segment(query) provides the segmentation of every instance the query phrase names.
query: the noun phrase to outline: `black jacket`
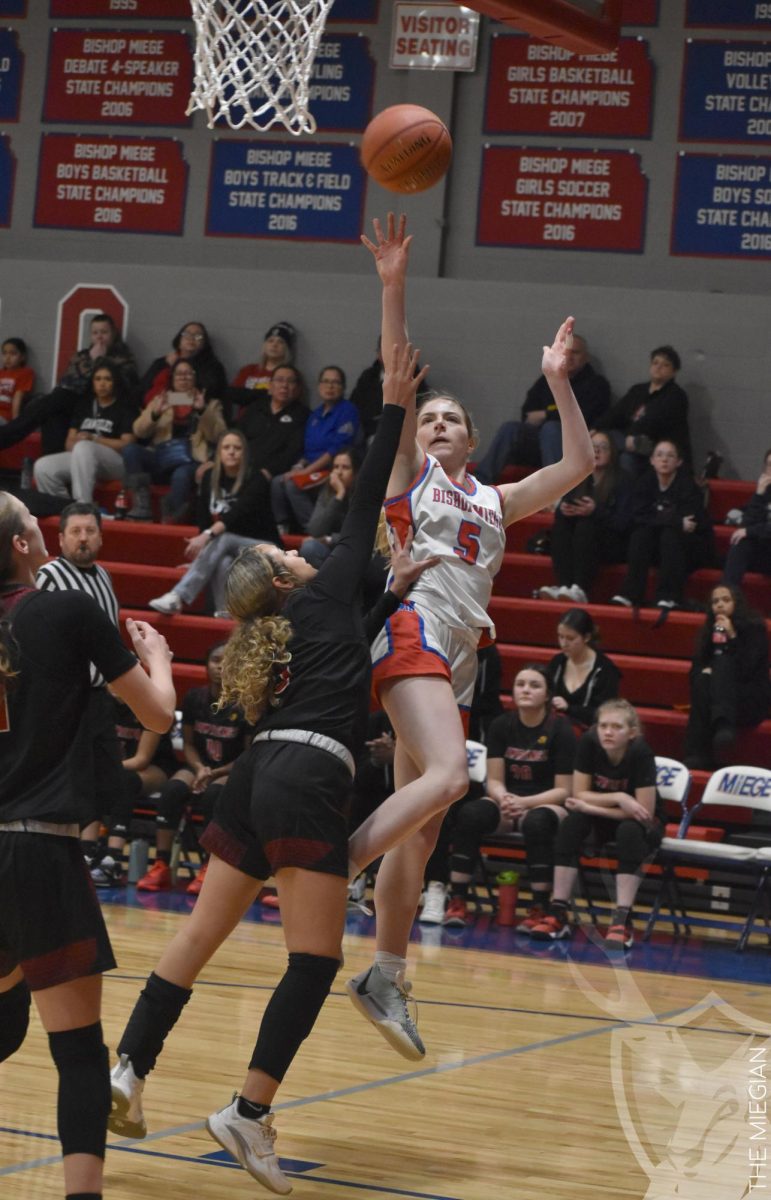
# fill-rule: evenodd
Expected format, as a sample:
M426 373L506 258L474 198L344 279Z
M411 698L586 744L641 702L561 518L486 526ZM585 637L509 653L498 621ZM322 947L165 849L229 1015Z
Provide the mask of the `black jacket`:
M688 398L686 392L672 379L652 394L647 383L636 384L603 415L597 423L596 428L606 430L616 429L625 435L646 439L637 452L649 455L658 440L670 438L677 444L685 462L690 463L692 455L688 418Z
M610 407L610 386L607 380L596 372L590 364L586 363L569 381L580 409L589 428L595 428L600 417ZM550 388L543 374L528 391L522 410L522 419L525 420L528 414L535 411L546 411L546 420L559 420L559 414Z

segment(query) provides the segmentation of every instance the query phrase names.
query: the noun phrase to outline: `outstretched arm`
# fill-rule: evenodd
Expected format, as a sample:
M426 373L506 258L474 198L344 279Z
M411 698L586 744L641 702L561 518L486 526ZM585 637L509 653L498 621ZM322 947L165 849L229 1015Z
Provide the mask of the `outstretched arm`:
M552 345L544 347L542 369L556 403L561 421L563 454L560 462L544 467L519 483L503 485L500 489L504 500L504 523L508 525L555 502L592 472L594 463L592 446L587 427L569 382L567 351L572 343L574 317L568 317L558 330Z
M395 347L397 356L401 355L408 341L405 296L409 249L412 239L411 235L406 235L406 216L402 215L397 224L393 213L388 213L385 235L379 218L373 220L375 243L362 234L362 242L372 253L382 286L381 352L385 363L391 362ZM415 441L417 423L414 399L406 409L401 439L386 495L398 495L408 487L417 472L421 459Z

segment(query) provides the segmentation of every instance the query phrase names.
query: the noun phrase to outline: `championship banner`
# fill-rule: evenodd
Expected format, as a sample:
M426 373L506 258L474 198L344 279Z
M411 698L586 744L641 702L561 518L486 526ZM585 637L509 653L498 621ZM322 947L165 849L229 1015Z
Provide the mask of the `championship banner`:
M687 0L685 25L689 27L759 29L771 29L771 3L751 0Z
M214 143L212 148L206 232L207 236L231 236L358 243L362 226L365 183L365 174L359 160L357 147L339 143L222 140Z
M11 17L26 17L26 0L0 0L0 18Z
M185 113L192 87L193 65L191 41L187 34L178 32L59 29L51 32L43 121L94 124L189 126L192 120Z
M623 0L621 22L623 26L657 26L659 18L659 0Z
M604 55L578 56L562 48L517 35L495 35L492 40L488 74L484 129L487 134L532 134L648 138L651 130L652 87L653 71L646 40L624 37L616 50Z
M11 218L16 165L16 160L11 149L10 138L6 135L0 135L0 227L7 228L11 226Z
M768 145L771 134L771 42L739 41L732 42L699 40L686 42L681 101L679 141L761 143Z
M34 224L39 227L130 233L181 235L183 231L188 167L183 156L183 146L177 139L98 135L44 134L41 140Z
M191 20L190 0L50 0L50 17L55 18L126 18Z
M771 160L761 157L688 154L680 153L678 161L671 243L671 254L706 257L757 258L771 259Z
M324 132L361 132L370 121L374 88L375 64L370 52L368 38L354 34L327 34L323 36L311 69L309 84L309 109L316 121L318 130ZM243 108L239 105L231 105L231 112L235 123L241 119ZM227 123L223 118L215 123L226 128Z
M24 56L20 50L16 31L10 29L0 30L0 120L7 122L16 122L19 118L19 113Z
M551 147L518 147L486 146L483 151L478 214L477 245L638 253L643 252L648 181L642 172L639 155L624 151L556 150Z
M371 23L378 20L378 0L335 0L326 23L334 22Z

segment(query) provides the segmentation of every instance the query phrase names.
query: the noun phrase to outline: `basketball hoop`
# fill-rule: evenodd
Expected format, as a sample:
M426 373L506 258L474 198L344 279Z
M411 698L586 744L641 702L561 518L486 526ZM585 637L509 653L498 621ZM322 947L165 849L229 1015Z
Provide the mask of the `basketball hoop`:
M234 130L247 126L263 132L280 123L293 135L315 132L316 122L308 109L310 75L332 0L192 0L192 13L196 28L195 67L194 85L187 112L203 109L207 114L209 129L220 117Z

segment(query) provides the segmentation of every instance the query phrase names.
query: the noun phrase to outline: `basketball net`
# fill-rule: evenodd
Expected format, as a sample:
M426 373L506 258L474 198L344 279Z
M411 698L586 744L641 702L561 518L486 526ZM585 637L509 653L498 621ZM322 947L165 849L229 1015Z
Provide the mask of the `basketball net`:
M203 109L207 114L209 129L221 117L233 130L248 126L264 132L279 123L294 135L315 132L316 122L309 110L309 78L332 0L192 0L192 13L196 28L194 85L187 112Z

